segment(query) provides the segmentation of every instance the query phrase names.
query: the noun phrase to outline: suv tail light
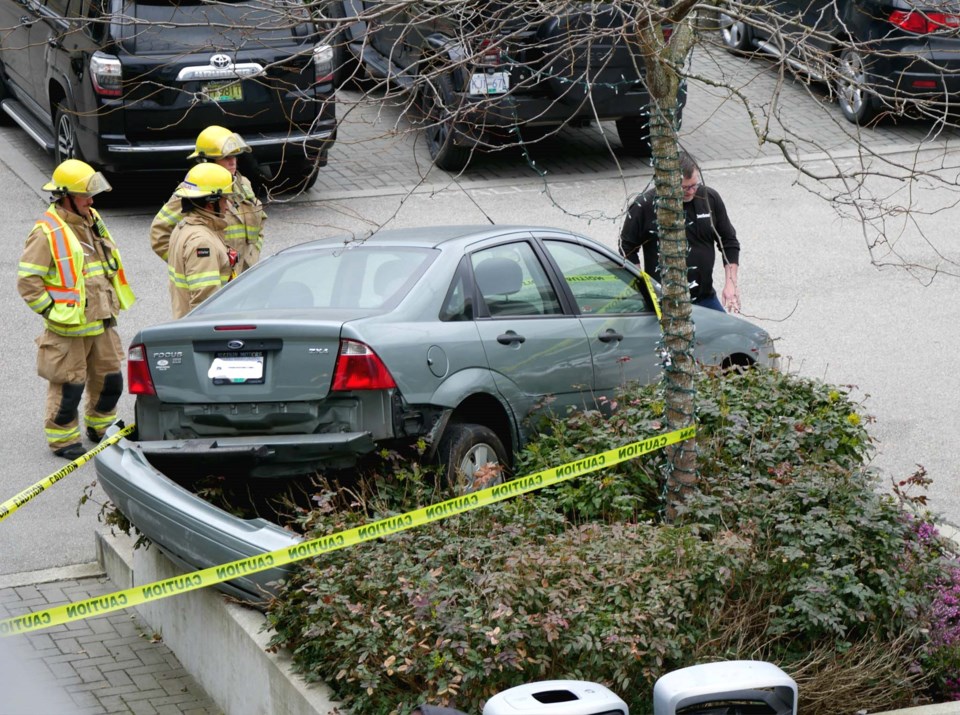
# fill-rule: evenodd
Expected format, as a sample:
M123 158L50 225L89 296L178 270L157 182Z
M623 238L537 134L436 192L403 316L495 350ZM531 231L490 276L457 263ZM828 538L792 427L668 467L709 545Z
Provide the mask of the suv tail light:
M334 59L334 55L333 48L325 44L317 44L313 50L313 58L315 74L315 83L327 83L332 81L334 69L333 65Z
M947 30L955 30L960 28L960 16L939 12L925 12L914 10L907 11L901 10L894 10L889 17L889 22L909 32L919 34L929 34Z
M503 57L501 49L494 47L491 39L487 38L482 40L478 48L477 56L478 56L477 64L481 66L497 66L502 63Z
M141 344L131 345L128 351L127 368L129 394L137 395L157 395L152 379L146 357L146 347Z
M396 384L385 365L371 348L363 343L343 338L340 343L340 349L335 366L332 387L332 391L371 390L380 390L394 388Z
M120 60L116 57L97 52L90 57L90 76L95 91L99 96L110 97L119 97L122 93L122 69Z

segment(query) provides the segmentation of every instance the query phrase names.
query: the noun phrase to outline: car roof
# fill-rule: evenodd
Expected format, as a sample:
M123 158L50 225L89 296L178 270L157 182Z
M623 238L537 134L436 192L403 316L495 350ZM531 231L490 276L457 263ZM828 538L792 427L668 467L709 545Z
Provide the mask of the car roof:
M343 235L312 241L288 248L279 253L308 251L352 244L372 246L400 245L424 248L438 248L445 244L457 243L461 244L472 243L479 240L520 233L533 233L548 232L552 234L573 235L567 230L538 226L512 225L451 225L382 230L368 236Z

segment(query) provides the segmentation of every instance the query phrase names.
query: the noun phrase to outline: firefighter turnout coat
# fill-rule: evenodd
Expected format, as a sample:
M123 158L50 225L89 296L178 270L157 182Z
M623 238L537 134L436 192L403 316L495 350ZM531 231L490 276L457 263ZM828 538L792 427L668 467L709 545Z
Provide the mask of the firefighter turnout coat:
M48 444L54 450L80 442L78 410L83 389L87 388L87 402L84 417L86 427L100 437L116 416L115 409L122 392L122 349L115 327L118 311L131 307L135 299L125 275L119 251L98 213L91 207L89 217L84 217L52 204L37 222L28 236L18 267L18 291L30 309L45 319L45 331L38 339L37 373L49 382L45 426Z
M168 271L173 317L177 319L185 315L209 296L236 276L235 268L231 263L229 249L225 243L223 233L229 219L201 208L186 214L173 231L169 245L168 262Z
M224 241L228 247L236 250L239 256L236 272L240 273L258 262L262 248L264 227L267 217L262 204L256 196L250 181L238 172L234 176L233 188L234 194L228 210L226 224L224 231ZM150 236L152 251L162 259L167 260L172 233L183 217L181 199L173 194L168 201L155 216L151 225Z

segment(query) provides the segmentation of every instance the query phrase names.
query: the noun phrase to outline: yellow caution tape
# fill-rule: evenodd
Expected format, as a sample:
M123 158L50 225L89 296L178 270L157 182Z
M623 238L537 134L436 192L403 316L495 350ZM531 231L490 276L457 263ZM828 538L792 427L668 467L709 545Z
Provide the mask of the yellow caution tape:
M624 462L639 456L691 438L695 435L695 427L691 426L662 435L651 437L503 483L412 511L273 551L144 585L0 621L0 637L30 632L135 606L231 580L241 576L283 566L294 562L421 526L543 488Z
M113 435L103 440L95 447L63 468L24 490L0 505L0 521L2 521L25 504L93 458L96 454L102 451L133 431L136 425L132 424L123 428Z

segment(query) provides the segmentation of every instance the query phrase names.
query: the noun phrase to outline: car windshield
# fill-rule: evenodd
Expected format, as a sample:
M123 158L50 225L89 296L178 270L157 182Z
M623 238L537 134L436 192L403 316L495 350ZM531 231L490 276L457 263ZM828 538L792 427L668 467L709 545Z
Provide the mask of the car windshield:
M279 254L264 261L215 294L194 312L207 315L266 309L353 309L377 311L391 307L407 294L439 252L433 249L359 245L354 247L288 252Z

